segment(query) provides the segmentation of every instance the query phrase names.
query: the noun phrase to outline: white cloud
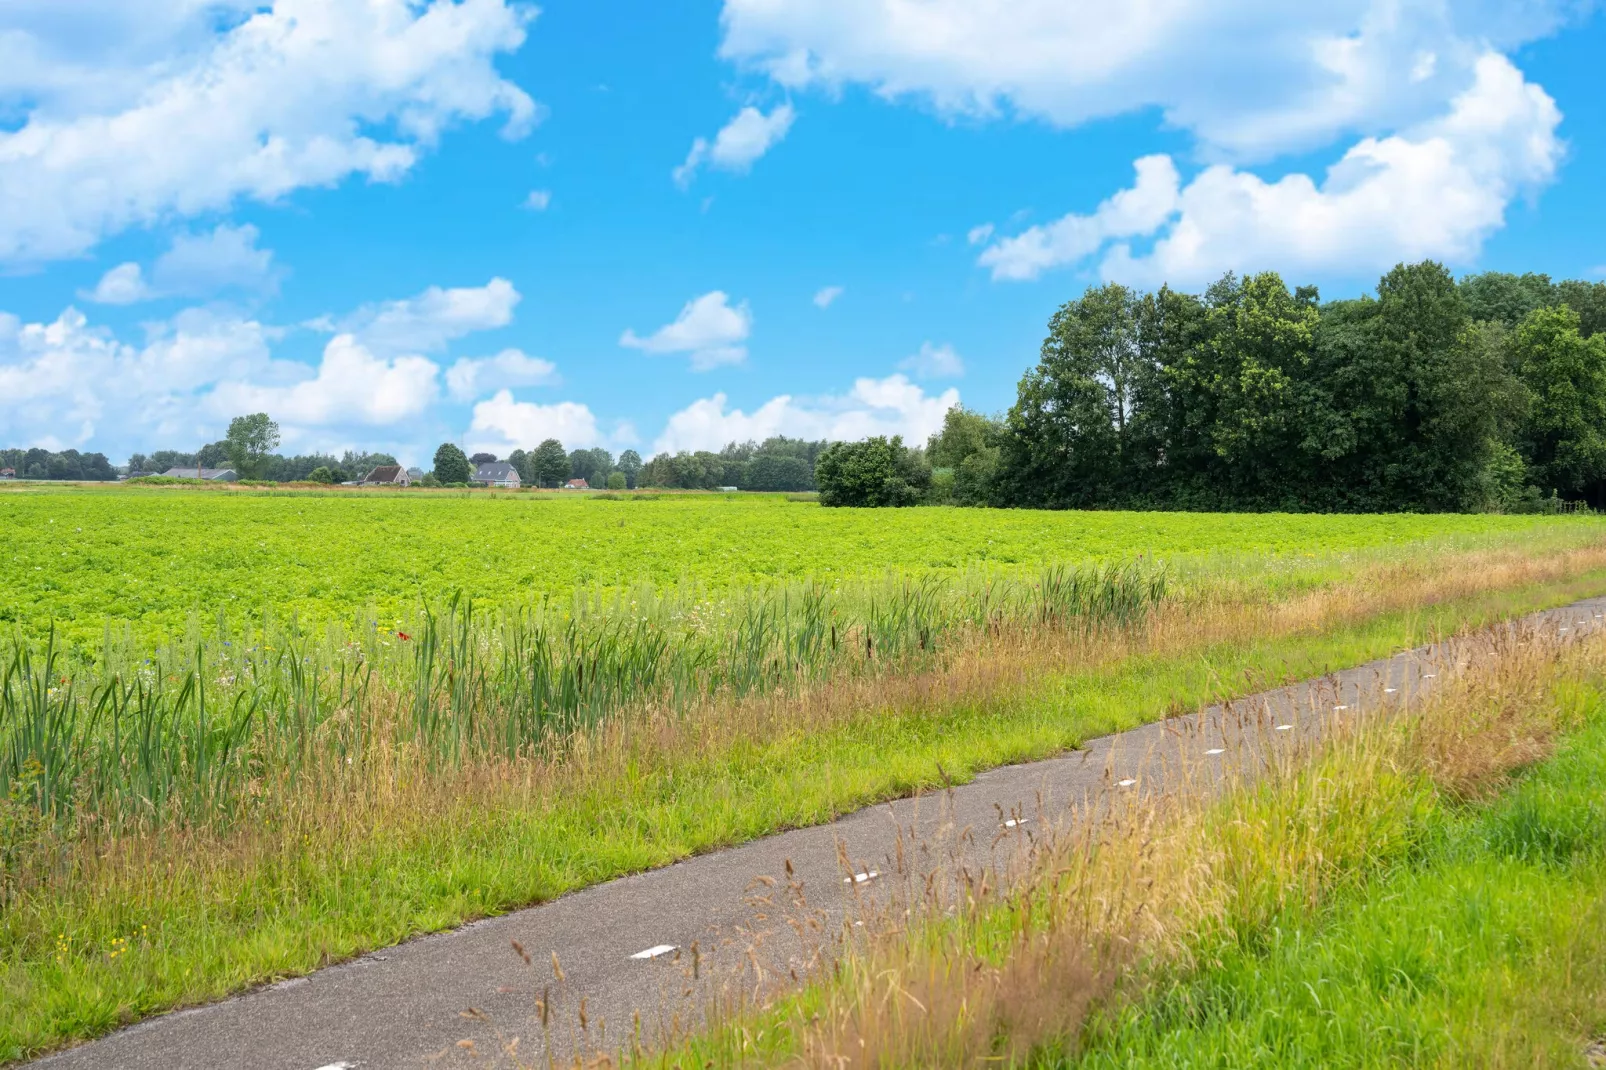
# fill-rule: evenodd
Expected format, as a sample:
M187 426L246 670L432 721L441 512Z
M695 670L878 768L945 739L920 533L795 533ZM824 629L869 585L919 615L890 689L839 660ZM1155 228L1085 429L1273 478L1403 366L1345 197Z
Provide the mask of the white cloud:
M535 211L544 211L550 206L552 194L549 190L531 190L523 203L525 208Z
M569 449L594 447L604 442L595 417L586 405L574 402L562 402L546 405L515 401L509 390L501 390L491 398L475 405L466 443L470 452L487 451L505 457L514 449L532 449L547 438L556 438Z
M280 422L287 450L404 445L418 458L428 453L420 439L447 433L434 410L441 393L441 365L420 353L466 333L505 323L518 296L504 280L494 280L485 287L462 290L431 288L416 298L376 305L344 318L354 327L334 333L315 362L279 357L274 348L291 332L215 307L189 308L166 320L144 324L140 343L126 342L70 307L52 322L27 323L0 311L0 426L12 443L95 449L120 457L130 451L190 447L219 438L229 419L243 411L267 411ZM508 387L553 382L556 371L551 363L509 348L489 358L457 360L446 374L447 389L460 399Z
M506 114L506 134L517 137L539 117L534 101L495 71L494 57L520 47L533 10L504 0L278 0L265 10L244 2L119 5L90 0L94 12L48 4L9 5L0 18L0 108L27 116L20 126L0 131L0 261L32 262L79 255L110 233L171 218L226 208L241 197L272 202L301 187L331 185L354 174L385 182L402 177L450 124Z
M628 328L621 337L620 345L655 354L686 353L690 355L692 370L706 371L723 365L741 363L747 356L745 342L751 332L752 316L746 303L731 307L728 295L722 291L713 291L688 302L673 321L644 339Z
M919 98L944 113L988 117L1017 114L1065 126L1148 108L1160 108L1168 125L1192 131L1210 149L1242 156L1260 156L1319 146L1347 133L1373 134L1423 121L1467 85L1478 56L1490 49L1507 50L1546 34L1580 7L1563 0L1447 4L1440 0L1334 0L1318 4L1271 3L1266 0L1167 0L1122 6L1083 0L725 0L721 55L765 72L785 87L864 85L888 99Z
M1102 275L1139 284L1198 284L1226 271L1271 267L1289 273L1335 270L1368 271L1427 257L1465 263L1474 258L1486 237L1503 224L1505 208L1514 198L1552 179L1564 149L1555 132L1561 117L1552 99L1501 55L1489 53L1477 62L1475 83L1453 100L1447 115L1395 136L1364 139L1349 149L1320 182L1297 172L1272 183L1226 165L1211 166L1182 187L1167 156L1138 160L1138 181L1087 216L1074 215L993 244L980 257L996 278L1031 278L1050 267L1082 262L1103 248ZM1143 252L1132 240L1153 238L1152 248Z
M1152 155L1135 161L1136 183L1108 199L1090 216L1068 215L1052 224L1030 228L1019 236L1003 239L983 251L978 262L991 268L995 279L1031 279L1052 266L1077 262L1097 251L1109 239L1152 233L1176 212L1180 177L1170 156Z
M411 298L367 306L341 319L325 318L309 325L333 332L353 334L364 345L383 354L439 351L450 341L470 333L502 327L510 323L521 296L509 280L497 276L481 287L443 288L436 285Z
M445 378L449 394L456 400L465 401L479 396L488 388L494 387L503 389L513 387L547 385L557 381L556 365L549 361L530 356L515 348L508 348L489 358L463 358L458 360L447 370Z
M752 164L786 136L796 115L790 103L782 103L766 115L754 106L743 107L717 134L712 143L701 137L695 139L686 159L672 174L675 182L684 188L689 185L699 167L706 163L721 169L740 173L748 170Z
M312 374L292 384L280 386L229 381L218 384L208 400L208 407L221 419L240 412L267 411L281 422L293 425L389 425L424 412L437 396L438 365L423 356L378 357L348 333L329 340L316 371L298 364Z
M82 295L88 300L102 304L125 305L149 299L153 294L144 279L140 265L135 262L125 262L107 271L102 277L94 290Z
M989 222L972 227L967 233L967 242L972 245L984 244L992 235L995 229L993 224Z
M832 304L845 292L843 287L839 285L832 285L821 288L814 296L813 301L817 308L826 309Z
M272 251L255 247L259 233L256 227L222 224L206 234L178 233L167 251L156 260L148 283L139 264L129 262L110 269L87 299L101 303L126 304L160 297L183 296L205 296L227 289L270 291L278 285Z
M785 394L774 398L750 413L727 408L728 398L723 392L700 400L673 414L655 443L654 452L677 452L683 450L718 450L731 441L762 440L775 435L845 441L876 435L900 435L912 442L920 442L941 428L945 412L959 403L959 392L953 388L933 397L899 373L883 379L859 378L846 396L797 399Z
M950 344L936 346L928 341L922 343L919 351L900 362L899 367L914 373L917 378L924 379L961 377L965 370L962 358Z

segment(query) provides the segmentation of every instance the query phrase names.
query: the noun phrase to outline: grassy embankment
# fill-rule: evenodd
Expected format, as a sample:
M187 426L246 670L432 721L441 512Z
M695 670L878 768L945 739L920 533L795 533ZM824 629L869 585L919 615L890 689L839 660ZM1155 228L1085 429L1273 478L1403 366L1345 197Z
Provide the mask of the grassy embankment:
M99 666L98 700L74 706L69 682L14 661L5 740L11 761L0 956L0 1058L36 1052L165 1008L199 1000L678 857L801 824L935 783L937 763L961 779L984 767L1058 752L1084 739L1273 681L1364 660L1440 632L1606 589L1606 553L1587 524L1540 529L1530 546L1472 549L1427 545L1383 554L1202 575L1152 608L1144 572L1045 572L1009 587L873 585L814 607L759 598L723 623L643 628L627 643L606 613L559 643L548 630L532 662L509 620L440 628L404 648L392 634L255 635L256 654L205 647L196 672L175 660L147 667L123 650ZM544 702L581 714L578 736L521 722ZM509 666L545 665L542 701ZM598 636L613 636L612 670L598 673ZM201 714L201 683L237 703L212 701L211 721ZM675 663L660 673L639 672L651 651ZM755 631L753 607L769 606L770 631Z
M1598 636L1569 647L1530 635L1475 645L1470 666L1442 692L1417 707L1350 723L1323 742L1286 755L1265 778L1229 789L1119 807L1102 821L1044 837L1023 878L992 891L983 880L962 880L948 895L909 898L885 911L871 936L851 944L837 971L761 1011L737 1011L712 1031L668 1052L631 1060L650 1065L890 1067L1029 1065L1047 1068L1378 1067L1381 1066L1597 1067L1606 1061L1606 641ZM898 911L914 899L917 922L910 924Z

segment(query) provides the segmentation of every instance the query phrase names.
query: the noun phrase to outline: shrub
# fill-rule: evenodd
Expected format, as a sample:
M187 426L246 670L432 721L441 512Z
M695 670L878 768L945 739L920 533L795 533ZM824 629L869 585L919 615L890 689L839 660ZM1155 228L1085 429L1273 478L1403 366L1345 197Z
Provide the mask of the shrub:
M907 506L917 504L931 483L932 473L921 451L912 451L905 447L900 435L889 439L878 435L860 442L831 444L820 456L815 475L820 491L819 502L825 506Z
M619 471L615 471L608 476L607 481L607 489L611 491L621 491L626 489L627 485L627 478L623 472Z

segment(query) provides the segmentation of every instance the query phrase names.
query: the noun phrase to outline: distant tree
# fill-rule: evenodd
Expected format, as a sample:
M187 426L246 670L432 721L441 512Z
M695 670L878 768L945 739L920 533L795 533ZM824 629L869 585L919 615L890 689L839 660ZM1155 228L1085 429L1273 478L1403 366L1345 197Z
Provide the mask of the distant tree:
M443 484L465 484L469 482L473 473L467 457L459 447L451 443L443 443L438 448L434 456L434 476Z
M639 453L632 449L627 449L618 457L617 468L625 476L628 489L635 489L643 464Z
M399 464L394 456L383 453L375 453L347 450L339 462L339 467L352 474L352 478L363 478L376 467Z
M1469 318L1475 322L1494 322L1513 329L1535 309L1552 307L1562 298L1548 275L1532 273L1521 275L1499 272L1486 272L1463 277L1457 287Z
M549 438L541 443L531 455L531 469L537 485L543 487L558 487L569 477L571 469L570 458L559 440Z
M163 473L175 467L196 467L196 454L170 450L157 450L148 457L149 471L158 474Z
M494 454L482 452L478 452L469 457L470 463L476 465L484 463L496 463L498 459Z
M315 483L326 484L331 484L335 482L334 473L326 466L319 466L311 471L307 476L307 480Z
M275 451L280 441L279 427L265 412L236 417L231 421L225 440L225 450L236 473L242 478L260 478L265 460Z
M536 482L531 467L531 454L521 449L516 449L508 456L508 462L519 475L522 484L534 486Z
M614 471L607 477L607 489L611 491L619 491L627 489L627 480L625 474L621 471Z
M150 459L145 455L141 453L135 453L130 456L128 463L129 472L148 472L152 471Z
M193 465L206 468L221 468L231 463L226 439L203 446L194 456Z
M878 435L860 442L831 444L820 456L815 475L820 491L820 504L826 506L904 506L916 504L930 486L931 470L921 451L911 451L904 446L900 435L889 439Z
M745 464L742 477L737 484L744 490L763 491L805 491L814 489L813 473L802 458L759 453Z

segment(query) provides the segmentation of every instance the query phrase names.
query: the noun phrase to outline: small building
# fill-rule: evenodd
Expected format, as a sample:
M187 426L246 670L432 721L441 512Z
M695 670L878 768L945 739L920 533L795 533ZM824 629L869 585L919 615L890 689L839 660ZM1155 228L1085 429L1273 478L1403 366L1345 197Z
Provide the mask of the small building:
M725 492L729 493L738 492L739 488L735 486L721 486L716 488L719 492Z
M520 487L521 481L518 471L508 462L483 462L477 465L474 477L475 482L491 486L516 489Z
M227 468L191 468L173 467L162 473L165 477L196 479L221 482L234 482L238 480L238 476L235 470Z
M361 480L362 485L410 486L411 480L409 474L399 465L385 465L376 467Z
M590 490L588 482L585 478L569 479L563 486L563 489L574 490Z
M4 468L0 468L0 479L16 479L16 474L15 469L10 467L6 467Z

